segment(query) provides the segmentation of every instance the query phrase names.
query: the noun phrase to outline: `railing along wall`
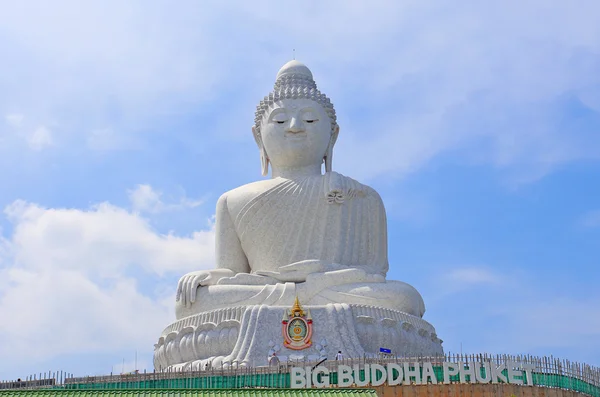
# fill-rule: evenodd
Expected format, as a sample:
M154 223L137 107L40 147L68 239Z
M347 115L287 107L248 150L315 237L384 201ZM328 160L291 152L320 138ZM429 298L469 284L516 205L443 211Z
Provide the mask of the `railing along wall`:
M480 354L472 355L448 354L443 356L427 357L393 357L388 355L377 357L347 358L340 360L329 360L319 363L310 361L288 362L266 367L254 366L233 368L220 367L201 370L146 372L100 376L90 376L76 377L72 374L61 371L44 373L29 376L22 380L0 382L0 389L13 389L18 388L27 389L50 388L77 389L131 389L154 388L250 388L255 387L290 388L290 369L294 367L313 368L319 365L328 368L332 376L331 387L337 387L337 371L339 365L356 366L364 370L365 365L377 364L384 365L392 363L422 367L423 363L431 363L438 379L442 380L442 366L444 362L461 364L476 363L487 363L498 366L509 365L520 367L526 364L532 366L533 381L531 386L557 388L576 391L596 397L600 397L600 369L593 366L551 357L539 357L527 355L502 355ZM460 383L459 375L454 375L449 377L450 383Z

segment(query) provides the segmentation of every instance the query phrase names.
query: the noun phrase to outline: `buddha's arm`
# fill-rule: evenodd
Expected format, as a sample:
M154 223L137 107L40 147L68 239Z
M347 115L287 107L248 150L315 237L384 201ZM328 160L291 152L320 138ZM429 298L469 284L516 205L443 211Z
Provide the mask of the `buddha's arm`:
M216 214L216 264L218 269L230 269L234 274L241 273L249 273L250 271L248 260L243 250L239 239L227 205L227 194L223 194L219 199L217 203Z
M225 194L219 198L217 203L216 216L216 252L217 268L209 270L202 270L189 273L183 276L179 281L176 294L176 301L181 301L182 304L188 307L195 302L196 298L197 288L202 286L215 285L221 280L229 279L233 277L237 274L247 274L249 271L248 261L242 249L241 244L235 230L227 205L227 195Z
M371 219L369 223L369 256L367 272L381 275L385 277L389 268L388 257L387 232L387 222L385 208L382 199L376 191L371 189L368 199L368 208Z

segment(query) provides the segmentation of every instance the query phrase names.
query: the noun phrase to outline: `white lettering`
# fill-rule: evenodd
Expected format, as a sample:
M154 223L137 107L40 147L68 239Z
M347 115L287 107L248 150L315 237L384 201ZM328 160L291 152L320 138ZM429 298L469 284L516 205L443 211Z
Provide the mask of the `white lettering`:
M325 367L321 366L320 366L316 368L315 369L312 374L312 382L316 388L330 387L329 373L329 369ZM322 381L319 381L319 374L323 374L321 376Z
M496 367L495 365L491 365L492 379L492 383L496 384L499 382L497 381L502 381L504 383L508 383L507 379L502 373L502 371L506 369L506 365L507 364L503 363L502 364Z
M402 367L400 365L392 363L388 363L387 367L388 385L393 386L402 384L403 378L404 376ZM394 372L398 372L398 377L394 378Z
M522 385L523 383L522 374L523 376L522 371L516 369L516 363L510 361L507 363L508 369L508 377L509 383L512 383ZM518 375L521 378L517 378Z
M492 379L492 375L489 363L484 363L480 362L478 363L480 364L475 366L475 377L477 381L477 382L485 384L489 383ZM482 369L484 370L485 376L482 375Z
M459 371L459 365L456 363L448 362L444 362L443 364L443 368L444 384L450 384L450 376L453 376L458 375Z
M364 378L365 379L361 380L360 372L360 368L358 364L355 364L353 367L354 377L354 381L357 386L365 386L369 384L370 382L370 365L365 363L364 368Z
M410 378L414 378L415 379L414 383L418 385L421 384L420 367L419 363L415 362L414 364L413 362L413 369L409 369L411 368L409 364L410 363L404 363L404 373L405 375L404 384L408 384L412 383Z
M387 379L388 374L387 373L385 367L379 364L371 364L371 385L374 386L379 386L383 384L384 384ZM379 379L377 373L379 372L381 375Z
M297 367L293 367L292 369L291 367L291 388L305 388L306 386L306 371L302 368Z
M337 365L337 387L351 387L355 385L359 387L370 386L376 387L385 384L392 386L406 384L437 384L442 380L437 378L433 362L415 363L406 362L402 365L395 363L389 363L384 366L376 363L370 364L365 364L361 371L360 364L355 364L351 367L347 365ZM533 386L533 373L536 367L532 364L508 361L497 366L490 362L478 362L442 362L441 366L444 384L449 384L457 380L461 383L497 384L504 383ZM331 386L332 379L330 371L326 366L319 366L314 368L308 367L291 367L290 372L291 388L322 388Z
M346 365L339 365L338 368L338 386L341 387L347 387L351 386L354 382L354 380L352 374L352 369L350 366Z
M432 384L437 384L437 379L431 362L427 362L423 363L423 374L422 378L423 384L431 383Z
M470 376L469 377L469 383L475 383L475 370L474 366L472 362L465 362L467 363L460 362L459 365L459 371L460 383L467 383L466 375ZM467 368L464 368L466 364Z
M526 385L529 386L533 386L532 374L532 370L536 368L534 364L526 363L521 365L526 375Z

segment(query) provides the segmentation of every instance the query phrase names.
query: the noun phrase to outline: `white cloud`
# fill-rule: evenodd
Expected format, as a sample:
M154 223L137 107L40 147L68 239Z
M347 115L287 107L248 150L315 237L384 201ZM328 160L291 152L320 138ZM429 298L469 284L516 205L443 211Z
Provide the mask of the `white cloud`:
M295 11L297 18L282 18L281 9L268 2L228 4L181 1L176 8L142 1L86 3L67 1L29 6L26 1L6 3L0 14L0 25L7 39L2 42L4 72L0 77L0 113L5 115L4 129L19 128L16 140L41 148L54 141L106 151L151 144L160 151L166 139L149 139L153 130L168 132L169 142L200 142L205 163L226 167L240 165L224 158L222 137L243 136L255 151L248 129L256 102L271 89L277 68L291 57L291 48L313 70L319 86L335 103L342 129L334 160L335 168L359 179L404 175L418 170L440 156L456 154L462 161L490 165L515 174L520 181L536 180L564 163L599 157L597 118L600 111L600 58L600 2L584 0L579 6L535 0L527 3L506 0L493 5L472 1L435 3L383 1L376 6L350 1L313 2ZM128 343L153 344L156 333L118 327L128 323L161 328L172 311L172 285L155 287L162 292L148 294L128 275L131 268L141 268L145 274L179 275L189 270L212 266L213 231L200 231L190 236L158 235L142 216L104 202L87 210L45 208L19 200L5 209L14 226L14 234L0 240L0 318L16 318L1 328L0 351L49 355L57 351L86 351ZM514 279L486 268L465 267L448 272L436 286L445 294L488 290L503 298ZM133 209L143 214L193 207L199 203L185 198L168 199L144 184L130 192ZM61 320L73 330L71 346L57 337ZM84 338L85 320L98 329L97 345ZM181 126L192 113L200 118L200 127ZM91 309L73 314L73 301L85 303ZM548 303L569 311L569 305L550 299ZM594 301L571 303L592 309ZM24 317L36 308L41 318ZM102 323L94 314L115 320ZM36 125L48 126L36 135ZM588 225L597 225L592 212ZM191 138L177 140L190 130ZM522 305L516 297L509 305Z
M478 267L458 267L450 269L444 277L448 282L459 283L466 285L496 284L502 282L503 277L497 274L490 269Z
M314 16L310 9L312 23L329 27L317 40L306 26L307 20L301 17L287 28L275 9L266 9L262 16L270 29L281 29L311 48L307 62L312 67L319 86L331 97L337 108L342 129L335 158L341 170L362 179L380 176L400 176L417 171L435 158L445 154L455 155L461 162L490 164L518 181L526 182L538 179L565 163L587 159L600 160L600 142L597 138L600 120L597 104L600 96L600 75L594 72L600 67L600 3L586 2L587 9L536 1L527 3L504 2L491 6L475 2L402 2L375 8L354 4L329 23L325 21L338 5L331 3Z
M500 274L490 267L484 266L449 266L436 272L436 276L430 280L436 286L432 290L430 296L430 300L446 300L449 295L461 293L468 293L485 288L497 288L510 286L512 282L510 278Z
M13 40L3 43L3 50L10 62L5 64L9 77L4 74L3 82L12 89L10 97L11 104L25 108L32 119L43 120L60 114L61 125L70 125L66 121L77 122L73 135L83 129L97 129L110 124L116 112L121 122L128 126L138 126L151 120L153 114L173 111L172 104L203 97L221 73L216 60L223 51L210 34L218 23L210 12L198 12L198 5L192 2L180 4L181 8L149 6L143 2L135 2L125 5L117 1L83 5L76 1L67 0L50 7L42 3L31 6L20 4L7 5L0 16L0 26ZM169 19L164 18L165 12L170 14ZM223 12L218 6L214 12ZM201 7L210 11L209 5Z
M60 354L119 351L133 347L146 350L152 346L161 330L174 316L173 297L175 284L142 285L138 278L145 274L176 279L188 271L213 267L214 231L210 230L197 231L190 236L160 235L154 232L145 218L104 202L87 210L48 208L22 201L16 201L5 209L5 214L13 226L12 236L0 239L0 318L11 320L0 322L0 352L14 362L36 362Z
M9 114L5 116L6 123L14 127L19 127L23 124L24 116L21 114Z
M591 0L580 7L538 0L525 4L509 1L490 6L473 1L432 3L383 1L376 7L355 2L311 3L315 6L296 11L298 19L281 18L281 11L268 1L231 7L217 3L204 4L200 13L196 2L180 2L178 8L136 2L104 2L101 7L66 1L57 6L26 7L16 3L4 8L0 23L19 50L5 67L31 77L28 81L36 90L6 90L24 93L12 100L30 106L38 121L62 108L74 109L65 115L76 132L109 125L119 131L118 137L100 129L86 143L93 149L116 150L131 137L149 129L156 120L174 119L217 99L228 104L221 109L229 115L250 113L256 102L270 89L277 68L292 56L290 49L297 48L297 58L309 64L321 88L336 104L342 129L336 160L339 169L359 178L405 174L416 171L438 156L448 153L459 153L461 161L481 162L509 172L522 181L536 180L564 163L600 157L600 144L595 136L599 121L600 76L596 72L600 63L600 3ZM251 118L220 126L218 111L209 120L215 136L226 137L232 128L246 135ZM61 91L56 93L54 81L61 81ZM7 84L21 84L23 79L11 79ZM368 158L374 161L356 162L355 158Z
M53 136L52 132L48 127L41 125L33 129L26 125L31 123L25 123L25 117L23 114L15 113L5 115L6 124L13 128L14 133L12 135L19 140L24 140L27 144L29 148L35 151L39 151L45 148L45 147L53 145Z
M191 237L180 237L173 235L159 235L154 232L146 219L108 203L99 204L89 210L84 211L75 209L46 209L39 206L21 201L16 201L5 209L5 213L14 225L14 232L10 241L15 254L16 261L30 268L44 268L59 262L62 268L84 270L107 277L119 276L121 271L130 266L137 266L147 271L161 275L167 272L181 272L208 265L213 263L213 251L214 235L212 230L195 232Z
M176 203L167 204L160 198L164 195L162 192L154 190L150 185L144 184L140 184L133 190L128 191L129 198L135 211L151 213L157 213L182 210L184 209L195 208L204 202L200 200L192 200L184 196Z
M51 132L47 127L41 126L36 129L33 132L28 138L28 142L31 149L39 151L45 147L53 144L53 141Z

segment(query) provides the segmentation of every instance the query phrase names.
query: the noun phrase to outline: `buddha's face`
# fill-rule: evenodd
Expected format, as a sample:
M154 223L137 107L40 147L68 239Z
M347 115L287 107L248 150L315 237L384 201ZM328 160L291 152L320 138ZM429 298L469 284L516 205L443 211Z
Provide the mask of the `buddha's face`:
M277 167L299 167L322 163L331 138L332 130L331 120L321 105L311 99L286 99L275 102L273 108L265 114L261 127L262 141L270 162Z

